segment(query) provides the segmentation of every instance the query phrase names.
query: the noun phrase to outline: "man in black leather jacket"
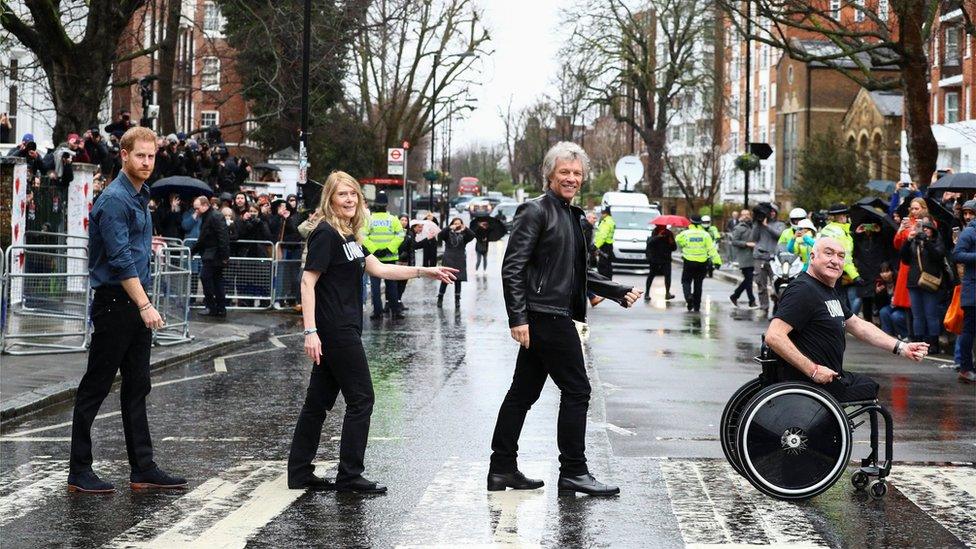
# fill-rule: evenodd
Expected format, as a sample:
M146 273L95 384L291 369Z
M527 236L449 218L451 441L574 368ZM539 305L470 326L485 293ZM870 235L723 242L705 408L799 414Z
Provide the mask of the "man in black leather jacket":
M586 153L576 144L561 141L550 149L543 162L543 174L549 185L545 194L522 205L517 209L502 268L504 294L512 337L521 344L512 384L501 406L493 435L491 462L487 482L488 490L533 489L543 486L543 481L526 478L517 468L518 440L527 411L538 398L548 376L552 377L561 392L557 434L560 464L559 493L566 494L583 493L602 496L617 495L620 489L598 482L587 470L585 454L586 417L590 392L579 336L572 320L585 321L587 289L629 308L640 296L640 290L619 285L586 268L587 247L582 228L584 211L570 204L580 187L589 163Z

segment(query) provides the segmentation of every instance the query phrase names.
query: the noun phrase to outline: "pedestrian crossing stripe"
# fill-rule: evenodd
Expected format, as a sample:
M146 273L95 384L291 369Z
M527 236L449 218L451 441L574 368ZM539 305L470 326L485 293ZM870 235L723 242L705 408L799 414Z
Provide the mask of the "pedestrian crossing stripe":
M976 547L976 469L969 467L942 467L938 468L914 466L903 466L892 470L892 484L918 507L939 523L969 547Z
M0 484L0 527L10 523L45 505L47 498L55 494L63 494L66 487L68 471L68 460L36 460L17 467L12 475L8 473Z

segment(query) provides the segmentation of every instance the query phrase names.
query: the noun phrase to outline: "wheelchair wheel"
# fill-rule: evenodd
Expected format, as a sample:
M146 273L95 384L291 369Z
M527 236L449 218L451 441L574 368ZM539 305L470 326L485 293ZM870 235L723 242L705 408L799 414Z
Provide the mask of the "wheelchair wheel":
M736 447L736 434L742 413L747 403L762 387L760 380L756 378L741 386L732 396L727 403L722 414L720 424L720 439L724 455L730 464L738 473L743 474Z
M851 427L841 405L829 394L815 386L804 383L789 382L776 384L762 389L749 402L743 411L736 434L736 447L743 475L759 490L768 495L782 499L805 499L816 496L830 488L845 471L852 450Z

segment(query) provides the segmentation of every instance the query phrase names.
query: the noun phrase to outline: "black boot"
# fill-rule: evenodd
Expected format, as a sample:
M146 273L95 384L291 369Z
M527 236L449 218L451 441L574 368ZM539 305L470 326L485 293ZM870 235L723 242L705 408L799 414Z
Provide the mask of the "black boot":
M459 295L455 295L455 307L458 308L460 307L461 301L461 296Z
M437 306L438 308L442 308L443 307L443 303L444 295L443 294L439 294L437 300Z
M528 490L541 488L545 483L541 480L527 478L520 470L513 473L489 473L487 479L487 491L502 491L507 488L511 488L517 490Z

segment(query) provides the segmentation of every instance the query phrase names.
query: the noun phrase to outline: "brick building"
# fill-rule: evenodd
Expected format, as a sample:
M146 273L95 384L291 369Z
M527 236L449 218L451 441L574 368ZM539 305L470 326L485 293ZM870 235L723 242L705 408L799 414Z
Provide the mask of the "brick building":
M231 150L254 146L247 141L246 132L251 126L243 122L248 118L247 104L240 95L241 83L235 68L235 52L226 42L222 30L224 22L216 2L209 0L183 0L176 48L177 52L173 80L173 108L177 131L192 133L200 132L210 126L220 126L224 140ZM124 108L129 109L135 122L143 116L142 102L137 81L144 76L158 74L160 67L159 53L152 54L117 64L113 79L115 83L126 82L132 85L115 88L112 94L112 112L117 113ZM153 0L135 14L129 26L129 31L120 44L120 51L129 52L158 43L163 38L166 20L165 1ZM153 103L159 104L159 87L156 81ZM154 120L154 129L159 129L159 118Z
M860 163L867 169L871 180L900 181L901 159L902 120L904 101L903 94L899 91L869 91L861 88L843 119L841 126L841 134L849 149L857 151Z

